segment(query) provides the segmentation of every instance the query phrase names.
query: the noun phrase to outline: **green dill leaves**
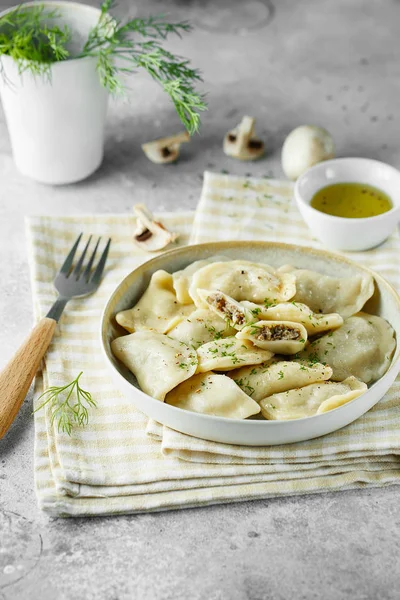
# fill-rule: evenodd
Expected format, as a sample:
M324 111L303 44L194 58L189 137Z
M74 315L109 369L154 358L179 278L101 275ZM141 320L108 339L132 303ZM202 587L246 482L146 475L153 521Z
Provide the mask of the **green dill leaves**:
M265 298L263 302L264 306L267 308L271 307L276 306L278 302L277 301L276 299L272 299L272 300L268 298Z
M239 363L244 362L244 359L238 357L235 350L228 351L236 344L233 342L226 342L218 345L216 344L212 347L208 348L208 353L212 354L216 358L226 358L230 359L233 365L235 365Z
M26 71L30 71L33 75L50 77L50 67L52 63L65 60L70 56L66 46L71 39L71 34L67 26L59 27L52 22L61 17L58 10L47 10L44 5L40 4L34 6L28 7L21 5L0 18L0 55L8 55L16 61L20 75Z
M180 119L191 135L199 130L200 118L199 113L207 109L205 98L195 90L195 84L201 81L200 71L191 67L189 61L166 50L162 44L170 34L179 36L183 33L191 31L191 25L186 22L174 23L166 22L160 17L135 18L124 22L110 16L108 11L114 7L114 0L106 0L101 7L102 12L98 24L93 28L85 45L82 56L93 56L98 57L97 69L103 86L115 95L124 90L120 75L133 73L139 68L144 69L163 89L169 96L173 103Z
M196 86L202 79L199 70L192 68L189 61L165 49L163 44L169 35L179 36L192 30L188 22L171 23L160 17L135 18L122 21L111 16L109 12L115 5L114 0L105 0L102 5L99 20L89 33L88 38L81 53L72 57L67 48L73 34L68 26L61 24L62 14L56 10L48 11L43 3L27 7L22 5L0 18L0 73L1 71L1 55L11 56L16 62L20 73L28 71L35 75L44 75L51 79L51 67L53 63L75 58L94 57L99 78L103 86L114 96L125 92L125 87L122 77L127 74L131 74L140 68L145 70L163 89L169 96L175 107L177 114L190 134L198 132L200 124L200 113L207 109L204 95L196 91Z
M242 379L234 379L234 381L246 394L250 396L255 392L255 388L249 385L248 381L246 381Z
M53 386L44 391L38 399L44 401L33 411L36 412L48 405L50 409L50 416L51 424L57 421L57 429L70 435L74 426L78 426L82 427L88 424L89 418L89 413L88 408L92 407L96 407L96 403L89 392L80 387L79 381L83 371L71 382L63 386Z
M204 326L209 333L213 336L214 340L217 340L222 338L224 333L224 330L217 330L215 326L210 325L210 326L205 323L204 322Z

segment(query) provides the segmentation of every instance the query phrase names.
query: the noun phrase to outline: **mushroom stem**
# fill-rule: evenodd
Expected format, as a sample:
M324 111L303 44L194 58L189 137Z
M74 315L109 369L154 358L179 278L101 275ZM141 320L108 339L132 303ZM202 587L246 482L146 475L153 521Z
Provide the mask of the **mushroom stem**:
M237 135L237 145L239 152L242 152L245 148L253 135L255 122L254 118L248 116L244 116L242 120L237 129L238 134Z
M264 153L264 143L254 135L255 119L249 116L244 116L236 128L228 132L225 137L224 140L223 148L226 155L242 160L253 160L261 157Z

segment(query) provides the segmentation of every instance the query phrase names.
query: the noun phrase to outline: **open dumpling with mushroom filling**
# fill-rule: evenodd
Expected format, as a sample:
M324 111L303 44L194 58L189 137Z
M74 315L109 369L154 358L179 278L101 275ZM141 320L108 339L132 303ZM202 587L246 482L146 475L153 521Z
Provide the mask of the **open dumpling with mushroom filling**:
M170 404L183 409L199 413L235 419L245 419L260 412L260 406L241 390L234 381L223 375L212 373L201 373L184 382L169 393L166 398L166 403Z
M257 305L251 302L243 301L243 306L251 311L254 316L257 316L258 320L263 320L286 321L301 323L307 331L308 335L313 335L339 327L343 324L343 319L338 313L320 314L314 313L309 307L304 304L296 302L279 303L274 305L267 306L263 305Z
M307 362L287 361L274 357L269 361L260 365L242 367L229 374L242 390L257 401L273 394L287 391L291 389L305 386L316 382L330 379L333 370L328 366L318 363L311 364Z
M389 367L396 344L393 327L381 317L361 312L347 319L340 328L309 343L299 357L303 359L315 360L329 364L333 371L332 380L341 381L351 375L368 384L382 377Z
M191 284L194 273L203 267L216 261L221 262L229 260L222 256L215 256L207 259L196 261L190 264L184 269L177 271L172 274L173 284L178 301L182 304L189 304L193 303L193 300L189 293L189 289Z
M321 414L339 407L358 397L367 390L367 386L363 382L359 381L354 377L349 377L341 382L332 382L328 381L316 383L303 387L272 395L260 401L261 411L265 418L271 420L283 420L303 418Z
M216 314L210 310L204 309L197 309L187 317L183 319L180 323L168 332L169 336L197 349L200 346L214 340L234 335L236 330L231 327Z
M215 262L205 266L194 273L190 287L189 292L196 305L200 307L206 307L204 302L200 297L197 290L200 289L220 291L230 296L236 301L247 300L257 303L262 303L267 298L283 301L291 299L296 291L294 274L288 273L279 273L269 265L242 260Z
M259 319L254 316L252 310L232 298L223 292L217 291L211 291L202 289L198 289L197 292L200 299L213 311L223 319L224 319L233 327L238 330L242 329L246 325Z
M149 285L144 293L136 305L130 309L116 313L116 321L129 332L145 330L153 330L161 333L165 333L179 323L183 318L194 310L195 306L184 306L178 303L173 286L172 275L162 270L158 270L152 276Z
M244 328L236 334L237 338L243 340L247 339L260 348L279 354L289 355L298 353L303 349L307 340L307 332L304 326L298 323L286 321L259 321Z
M285 273L291 272L296 278L296 293L293 299L295 302L304 303L313 311L317 313L339 313L344 319L360 311L367 301L374 294L374 280L368 273L341 278L328 276L318 272L304 269L296 269L288 264L279 268L278 272Z
M213 341L203 345L197 350L198 362L197 372L205 372L213 370L229 371L235 369L240 365L255 365L267 361L273 356L272 352L258 348L250 342L246 340L240 340L235 337L229 337Z
M148 331L140 331L113 340L111 347L113 353L136 377L142 391L159 400L163 401L167 393L182 382L189 378L195 373L198 361L196 352L185 344L160 333Z

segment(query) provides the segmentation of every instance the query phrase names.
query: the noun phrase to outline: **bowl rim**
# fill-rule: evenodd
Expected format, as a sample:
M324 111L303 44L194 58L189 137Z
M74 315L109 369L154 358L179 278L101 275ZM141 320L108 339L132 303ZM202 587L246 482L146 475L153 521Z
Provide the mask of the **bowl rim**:
M138 266L125 276L114 289L104 306L101 316L99 334L101 349L108 367L121 382L123 386L128 385L149 401L153 403L161 403L168 406L168 410L189 413L206 422L223 423L235 423L242 422L251 427L278 427L285 423L315 423L324 420L333 412L346 410L348 406L370 392L372 388L391 376L391 372L396 366L399 371L400 359L400 350L397 339L391 363L385 374L365 390L361 395L346 403L327 412L297 419L279 420L267 420L235 419L199 413L176 407L154 398L135 386L124 377L110 360L107 353L105 341L103 335L106 314L110 305L121 287L136 271L139 277L141 272L145 272L161 258L178 256L185 253L189 248L208 249L217 253L224 248L239 247L257 246L261 248L270 247L286 250L301 250L319 257L324 256L350 266L355 266L364 271L382 284L394 298L400 310L400 296L392 285L376 272L342 255L323 249L319 249L306 246L279 242L251 240L247 241L233 241L206 242L199 244L190 244L161 253Z
M297 202L308 209L311 213L320 218L324 218L337 224L342 223L351 223L355 225L360 223L371 224L375 222L384 220L388 217L400 211L400 203L394 206L392 198L391 200L393 205L391 209L381 214L370 217L357 218L341 217L322 212L311 206L310 202L306 201L300 191L300 186L303 179L318 170L331 164L344 163L349 163L355 161L359 161L364 162L366 166L372 163L376 165L381 165L395 173L400 178L400 170L390 164L374 159L359 157L338 157L340 158L329 159L318 163L312 166L299 176L294 185L294 195ZM322 189L328 186L318 187L318 191ZM357 183L351 181L341 183Z

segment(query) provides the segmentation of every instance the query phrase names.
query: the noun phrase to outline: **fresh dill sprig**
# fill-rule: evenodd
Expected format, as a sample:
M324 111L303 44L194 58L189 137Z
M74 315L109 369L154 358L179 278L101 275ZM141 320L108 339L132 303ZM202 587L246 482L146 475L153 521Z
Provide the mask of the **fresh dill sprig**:
M172 100L178 115L191 135L198 130L200 125L200 113L207 109L204 96L194 88L201 79L200 71L190 66L190 61L168 51L162 45L170 34L179 36L192 30L189 22L170 23L162 17L134 18L126 21L122 21L110 15L109 11L115 6L114 0L106 0L102 3L99 20L89 33L88 38L80 54L72 56L66 46L73 36L68 26L62 28L55 25L53 20L63 18L57 10L48 11L43 4L27 7L21 6L3 16L0 20L0 75L5 73L1 63L1 55L7 55L16 60L20 74L28 70L34 75L46 75L50 80L52 63L75 58L94 57L97 62L96 67L102 85L112 94L122 94L125 88L122 76L143 69L159 84Z
M27 8L21 5L0 18L0 55L8 55L16 61L19 73L30 71L33 75L42 76L50 76L50 69L52 63L68 59L69 55L66 45L70 39L71 35L67 25L63 29L51 22L61 16L57 10L46 10L44 5L39 4Z
M79 380L83 372L81 371L77 377L67 385L58 387L54 386L50 387L42 393L38 400L45 399L33 412L37 412L49 403L50 406L51 422L52 426L57 419L57 429L70 435L74 426L86 426L89 420L89 416L88 407L97 407L96 403L89 392L80 387Z
M159 84L170 97L181 120L191 135L199 129L200 121L199 113L207 108L204 97L196 91L194 85L201 80L200 72L190 67L189 61L164 49L161 44L171 33L180 37L182 33L191 31L191 26L188 22L172 23L164 21L162 17L134 18L124 23L108 14L115 4L113 0L105 0L101 7L101 15L97 24L91 31L80 56L97 56L97 69L103 86L113 94L121 93L124 89L120 74L133 73L139 68L143 69ZM141 39L134 39L133 34L140 35Z

